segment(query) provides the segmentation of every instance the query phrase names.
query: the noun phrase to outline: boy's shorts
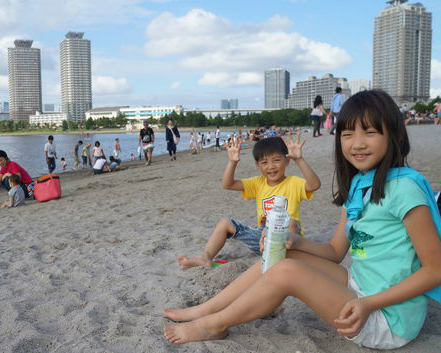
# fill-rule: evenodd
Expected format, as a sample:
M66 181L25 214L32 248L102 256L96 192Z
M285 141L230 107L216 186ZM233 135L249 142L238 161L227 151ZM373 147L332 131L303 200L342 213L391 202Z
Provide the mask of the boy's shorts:
M392 349L402 347L411 341L394 334L390 329L386 319L382 311L380 310L376 310L370 314L363 327L357 336L347 339L361 346L362 346L374 349ZM358 298L366 296L360 289L355 281L349 273L348 288L355 292Z
M260 240L262 231L266 226L262 226L255 228L250 227L230 217L230 221L235 227L237 231L233 234L228 234L227 239L235 238L245 243L250 249L252 251L256 254L260 255ZM300 224L295 220L294 220L297 224L298 230L298 234L302 234L299 232L301 231Z

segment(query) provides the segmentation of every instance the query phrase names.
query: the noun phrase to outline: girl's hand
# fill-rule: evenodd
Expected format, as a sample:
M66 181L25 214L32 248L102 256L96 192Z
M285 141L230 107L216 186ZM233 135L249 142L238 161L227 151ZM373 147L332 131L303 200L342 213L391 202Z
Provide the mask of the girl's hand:
M297 241L301 236L298 234L294 234L290 232L289 231L288 236L285 245L286 249L289 250L294 248Z
M369 307L366 302L366 298L354 298L346 303L340 313L339 317L333 321L340 327L336 331L341 335L346 336L350 338L357 336L363 327L368 317L372 311Z
M300 142L300 131L298 131L296 135L297 135L296 142L293 141L293 138L291 133L289 131L288 136L285 140L286 145L288 150L288 155L287 153L286 157L294 160L302 158L302 149L307 140Z
M242 140L237 139L236 143L232 142L229 144L226 143L225 145L226 151L227 149L229 161L234 162L239 162L240 160L240 153Z

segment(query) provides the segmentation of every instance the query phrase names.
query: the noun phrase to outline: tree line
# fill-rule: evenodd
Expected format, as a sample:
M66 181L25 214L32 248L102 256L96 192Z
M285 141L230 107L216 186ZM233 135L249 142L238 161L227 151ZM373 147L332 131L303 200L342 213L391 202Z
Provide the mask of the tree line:
M272 111L264 111L260 113L256 113L238 114L233 111L228 117L221 117L220 115L206 117L203 113L190 111L185 114L173 112L161 118L147 118L150 124L165 126L168 119L172 119L176 125L183 127L200 127L219 126L223 127L240 126L254 127L275 125L280 126L305 126L310 124L310 118L311 108L299 109L284 109ZM68 120L63 121L61 128L62 131L88 130L112 128L123 128L130 122L140 122L137 120L130 120L120 113L117 117L113 118L102 117L95 120L91 118L81 122L75 122ZM61 129L52 124L42 124L32 125L25 121L14 122L10 120L0 121L0 132L34 131L51 129L52 130ZM432 112L434 108L434 104L441 102L441 98L439 96L426 104L421 102L415 104L409 109L415 109L416 113Z

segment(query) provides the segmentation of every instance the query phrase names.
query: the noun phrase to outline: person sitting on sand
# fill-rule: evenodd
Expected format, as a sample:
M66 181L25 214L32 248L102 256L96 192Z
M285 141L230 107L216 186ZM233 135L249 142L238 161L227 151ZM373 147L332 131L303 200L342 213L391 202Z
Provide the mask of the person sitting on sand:
M303 158L302 151L305 141L301 143L299 132L295 144L290 134L286 143L281 137L270 137L259 141L254 145L253 154L257 167L262 175L242 180L235 180L234 177L237 165L240 159L241 140L226 146L229 160L223 175L222 186L228 190L241 191L244 199L255 199L257 208L258 228L252 228L235 219L221 219L215 228L201 255L191 257L179 256L178 260L181 268L186 269L197 266L211 266L211 261L222 248L227 239L234 238L242 241L255 253L260 255L260 240L262 231L265 225L268 212L272 209L275 196L284 196L287 200L287 209L291 218L289 229L294 233L300 233L300 201L312 199L312 193L321 187L319 178ZM295 162L306 179L295 176L285 176L285 171L291 159Z
M108 168L110 172L112 172L117 171L121 169L120 164L121 164L121 160L114 157L115 156L111 156L109 157L110 163L108 164Z
M9 177L9 183L10 189L8 192L8 199L3 203L2 207L5 208L12 207L16 207L24 204L25 199L25 195L23 190L20 186L20 177L16 174L14 174Z
M164 308L163 315L171 320L188 322L164 327L165 338L176 344L198 341L222 339L228 334L227 328L266 316L283 303L286 297L293 296L304 302L340 335L359 345L374 349L394 349L406 345L418 336L427 316L428 296L441 303L441 219L430 184L421 174L406 166L406 158L410 150L409 140L398 106L387 93L377 90L359 92L349 98L340 111L336 127L335 154L337 189L333 195L335 204L343 207L338 225L330 242L316 242L292 234L287 242L287 257L261 275L260 260L214 297L202 304L185 309ZM352 259L349 271L340 264L348 252ZM282 332L288 336L295 336L297 332ZM280 332L280 327L274 327L274 332ZM336 351L350 351L350 347Z
M93 175L100 174L104 172L109 172L109 169L107 160L103 157L99 158L98 158L94 164L92 169Z
M0 149L0 178L1 184L8 192L10 189L9 182L9 178L13 175L17 175L19 178L19 184L23 190L26 198L32 197L32 191L33 181L32 179L25 169L15 162L10 160L6 152ZM29 190L32 190L30 195Z

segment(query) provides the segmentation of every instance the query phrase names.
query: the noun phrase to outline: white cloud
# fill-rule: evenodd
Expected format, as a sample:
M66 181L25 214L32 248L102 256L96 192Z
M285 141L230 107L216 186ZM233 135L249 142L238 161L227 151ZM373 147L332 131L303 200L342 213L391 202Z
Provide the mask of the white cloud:
M430 91L430 98L434 99L435 98L439 96L440 98L441 96L441 88L431 88Z
M256 72L261 72L272 67L277 66L287 69L293 75L304 73L331 71L351 63L352 59L345 50L327 43L314 41L295 32L290 32L286 29L291 26L291 22L288 18L276 15L263 24L247 24L235 27L231 22L212 13L201 9L193 9L183 16L179 17L167 12L161 14L150 22L146 29L147 42L144 49L149 58L175 58L181 67L197 71L204 70L205 73L198 83L205 85L217 85L222 86L261 83L262 79L257 79ZM255 73L251 77L250 72Z
M94 94L106 95L110 95L127 93L131 92L132 88L131 87L125 78L121 78L117 79L109 76L92 76L92 90Z
M179 88L181 86L181 82L177 81L173 82L170 86L170 88L175 89Z
M431 62L431 79L437 80L435 79L441 79L441 61L440 61L436 59L432 59Z
M263 79L263 74L256 72L241 72L237 73L219 72L206 72L203 76L198 82L201 85L205 85L207 86L212 85L216 85L222 87L237 86L241 86L254 85L262 83Z

